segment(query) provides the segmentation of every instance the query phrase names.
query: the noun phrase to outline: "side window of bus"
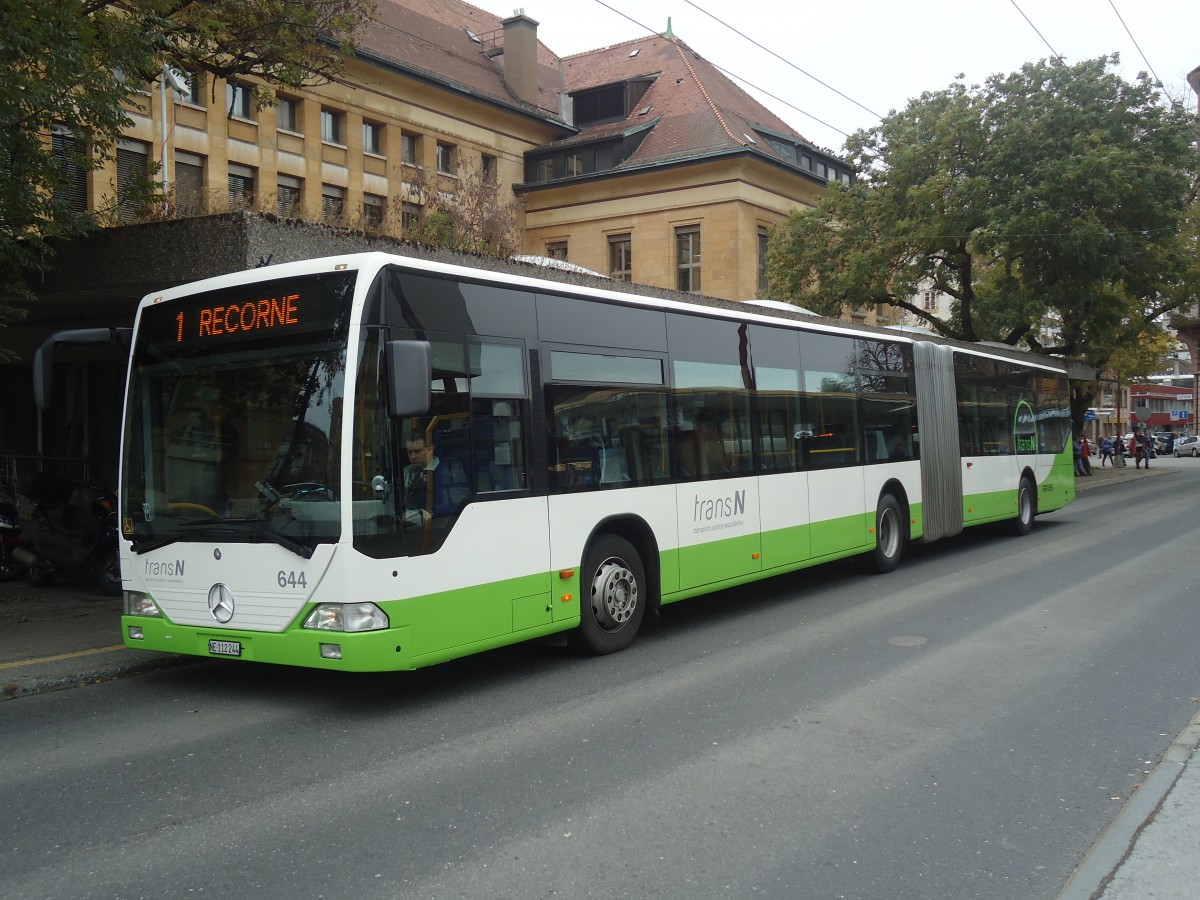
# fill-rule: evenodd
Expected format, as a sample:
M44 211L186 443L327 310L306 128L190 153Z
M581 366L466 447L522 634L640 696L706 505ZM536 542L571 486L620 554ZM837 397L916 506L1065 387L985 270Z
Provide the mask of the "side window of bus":
M648 485L662 482L670 478L666 440L667 405L663 361L657 356L636 356L553 349L548 354L550 384L546 385L549 485L552 492L560 493Z
M1012 454L1013 422L1004 369L993 360L955 353L956 386L959 415L961 454L965 456L992 455L1008 455Z
M913 381L913 359L911 346L883 341L857 340L858 368L858 389L861 407L863 460L866 464L917 459L917 450L914 440L917 420Z
M529 486L525 443L525 423L527 419L527 383L524 361L524 348L520 343L471 341L468 345L470 371L471 423L471 454L466 468L473 492L480 493L525 489Z
M1037 399L1036 405L1039 452L1057 454L1062 452L1066 445L1066 440L1071 428L1069 383L1065 376L1049 372L1041 372L1034 376L1035 388Z
M676 405L673 435L676 447L677 475L683 480L717 478L754 472L754 450L751 426L749 378L751 371L748 326L731 321L713 320L679 314L667 316L668 345L671 352Z
M758 435L758 447L761 471L765 473L801 470L804 464L800 441L796 439L803 423L799 347L799 334L796 329L749 325L749 337L754 366L754 386Z
M804 420L795 437L802 445L806 467L817 469L856 465L860 462L855 342L852 338L832 335L801 334L801 361L803 369L803 389L805 393Z

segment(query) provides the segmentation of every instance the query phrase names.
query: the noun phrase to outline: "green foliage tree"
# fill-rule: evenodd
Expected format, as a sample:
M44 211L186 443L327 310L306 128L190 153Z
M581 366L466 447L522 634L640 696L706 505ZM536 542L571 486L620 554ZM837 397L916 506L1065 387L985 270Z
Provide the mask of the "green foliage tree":
M322 83L342 71L354 28L373 10L372 0L125 0L0 0L0 16L6 25L0 37L0 293L0 323L20 314L29 293L24 276L49 264L48 239L73 236L94 227L93 219L73 211L67 191L71 178L101 165L113 155L116 140L129 122L126 101L159 77L163 64L225 78L245 76L261 79L268 87L258 88L259 100L269 100L272 85L298 87Z
M860 176L852 186L832 185L815 210L795 212L773 232L768 249L770 294L831 316L865 304L890 303L946 336L968 341L995 340L1104 367L1117 347L1136 341L1165 313L1197 297L1195 202L1197 172L1196 117L1166 100L1144 73L1131 83L1110 71L1119 60L1115 55L1069 65L1045 60L970 88L959 81L943 91L924 94L871 129L850 137L846 149ZM930 288L952 297L952 312L944 320L913 300Z

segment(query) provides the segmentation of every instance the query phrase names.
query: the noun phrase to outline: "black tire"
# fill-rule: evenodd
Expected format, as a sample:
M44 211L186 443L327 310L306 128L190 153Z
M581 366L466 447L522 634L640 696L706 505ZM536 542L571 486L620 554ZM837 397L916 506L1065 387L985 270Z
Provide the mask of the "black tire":
M571 637L571 646L595 655L602 655L622 650L632 642L643 620L647 598L647 584L643 565L635 548L626 539L613 535L602 535L588 550L580 578L581 622Z
M10 552L6 550L0 552L0 582L5 582L17 579L24 575L26 571L26 566L14 560Z
M35 586L42 587L47 586L53 583L56 577L56 570L45 566L37 565L33 565L28 568L28 579L31 584Z
M879 499L876 515L876 546L872 554L872 566L877 573L886 574L895 570L899 565L908 537L908 532L900 503L893 494L884 494Z
M1033 483L1027 476L1021 478L1018 490L1017 507L1017 517L1012 521L1012 533L1017 536L1025 536L1031 532L1036 511L1036 491Z
M105 556L95 573L95 585L100 592L108 596L120 596L122 592L122 585L119 552L114 550Z

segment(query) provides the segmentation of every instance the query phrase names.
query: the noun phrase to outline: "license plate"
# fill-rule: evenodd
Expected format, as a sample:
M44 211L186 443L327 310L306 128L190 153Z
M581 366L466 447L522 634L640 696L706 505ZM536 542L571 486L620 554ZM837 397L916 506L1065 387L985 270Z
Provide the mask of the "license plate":
M216 655L235 656L240 656L241 652L241 643L236 641L216 640L209 640L209 653Z

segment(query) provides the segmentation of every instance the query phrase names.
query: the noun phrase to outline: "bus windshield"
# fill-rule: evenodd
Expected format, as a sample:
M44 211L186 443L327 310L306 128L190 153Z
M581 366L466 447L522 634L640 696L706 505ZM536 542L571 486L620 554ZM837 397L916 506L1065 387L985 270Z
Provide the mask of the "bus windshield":
M306 558L318 543L337 541L340 531L340 434L349 312L354 273L303 277L202 294L145 308L139 321L131 361L122 481L122 531L140 553L178 541L272 541Z

